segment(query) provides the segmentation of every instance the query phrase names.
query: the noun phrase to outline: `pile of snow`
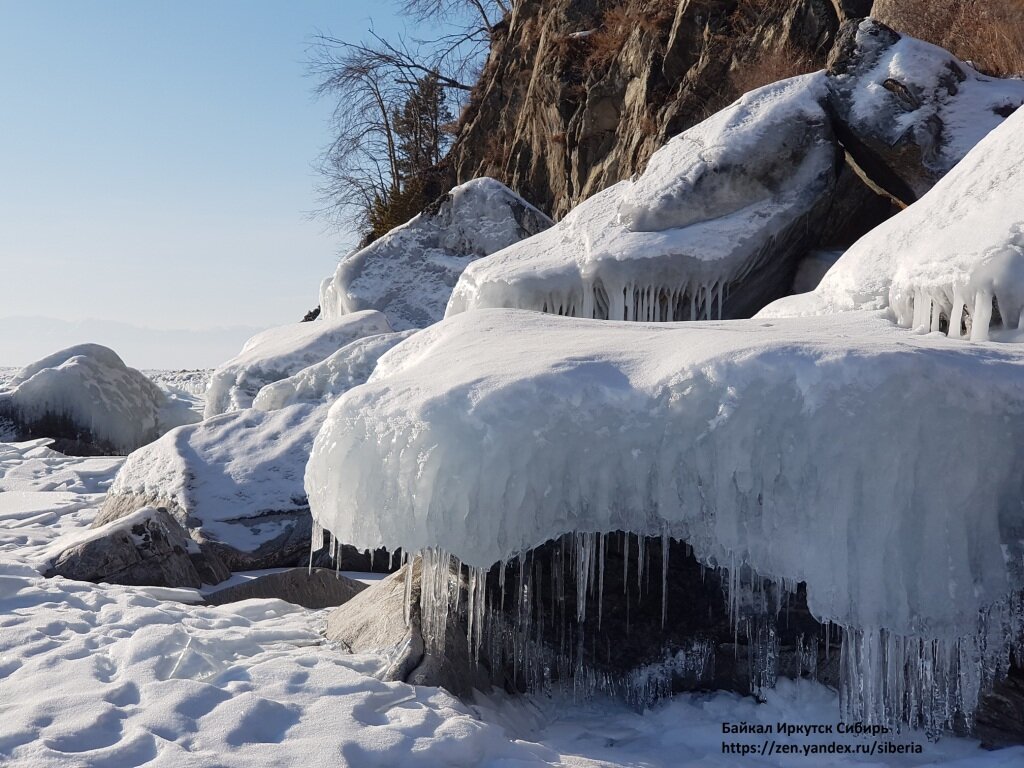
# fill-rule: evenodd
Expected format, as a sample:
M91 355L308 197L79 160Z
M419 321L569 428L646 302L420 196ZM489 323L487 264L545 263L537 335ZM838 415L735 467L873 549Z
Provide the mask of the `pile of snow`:
M1024 80L986 77L938 46L898 34L874 19L866 19L845 29L832 55L829 80L830 100L843 131L841 137L869 173L881 172L883 185L908 203L922 196L985 136L1000 125L1010 113L1024 103ZM874 167L877 160L889 165L886 169Z
M323 361L262 389L256 397L256 407L215 416L178 430L130 455L110 490L100 522L110 521L148 503L167 508L197 541L215 544L218 552L233 569L283 563L308 550L311 526L302 478L312 445L334 399L345 390L363 383L372 372L379 357L413 332L379 334L349 343ZM372 326L383 318L379 313L369 312L351 316L332 327Z
M550 227L551 220L501 183L489 178L478 178L456 187L434 205L407 223L393 230L363 249L348 256L340 263L334 276L325 280L322 286L320 303L324 319L335 320L349 313L372 308L383 312L396 330L425 327L441 319L453 288L461 273L470 263Z
M997 329L994 339L1014 338L1024 322L1024 137L1024 110L1020 110L985 138L924 197L860 239L832 267L814 292L777 301L758 314L765 318L816 314L861 309L891 308L899 325L925 331L942 331L953 338L988 339L991 325Z
M376 311L361 311L346 316L293 324L270 329L250 338L239 354L216 369L211 377L206 396L205 414L207 418L228 412L249 408L261 388L267 384L289 377L306 367L323 360L353 340L370 335L391 332L392 329L384 315Z
M8 390L0 393L0 421L8 420L7 430L20 434L57 437L92 446L96 450L127 453L154 440L173 427L198 421L198 417L185 402L170 398L155 384L140 372L127 366L114 351L97 344L85 344L59 351L20 370L7 384Z
M834 184L837 149L823 103L828 93L823 72L787 80L749 93L733 105L673 139L653 155L644 173L634 181L623 181L581 203L553 228L469 266L461 277L448 306L448 315L486 307L522 308L588 318L652 321L747 316L788 291L798 259L806 253L809 224L818 215Z

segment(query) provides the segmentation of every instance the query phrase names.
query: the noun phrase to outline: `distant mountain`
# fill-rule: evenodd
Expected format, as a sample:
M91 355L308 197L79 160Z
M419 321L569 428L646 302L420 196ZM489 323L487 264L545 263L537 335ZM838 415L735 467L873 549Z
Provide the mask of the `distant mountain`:
M211 368L235 355L246 339L263 329L249 326L235 326L206 329L152 329L121 322L95 319L69 321L46 317L13 316L0 318L0 366L22 366L57 350L85 342L99 343L114 349L129 366L140 368L167 369L190 368Z

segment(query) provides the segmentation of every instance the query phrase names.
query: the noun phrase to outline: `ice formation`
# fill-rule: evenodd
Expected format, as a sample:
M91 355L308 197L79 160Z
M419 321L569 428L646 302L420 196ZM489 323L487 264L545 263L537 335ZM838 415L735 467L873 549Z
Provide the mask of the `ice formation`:
M309 522L302 476L314 439L334 398L349 388L365 382L380 356L411 333L385 333L355 340L321 362L262 389L256 398L256 407L228 413L174 431L129 456L110 489L99 522L114 519L147 503L166 507L199 541L213 541L253 559L292 546L303 552L308 544ZM380 313L359 313L345 327L364 327L382 322Z
M410 221L342 260L333 277L326 279L321 288L321 308L325 319L335 320L349 313L367 309L382 311L396 330L425 327L441 319L453 287L464 269L471 263L551 226L551 220L501 183L489 178L478 178L456 187L434 205Z
M0 393L0 432L5 432L3 421L8 421L7 431L68 439L110 452L127 453L154 440L171 428L199 420L186 404L170 398L155 384L140 372L127 366L113 350L97 344L84 344L57 352L23 368L7 384L8 390Z
M264 331L249 339L239 354L216 369L211 377L206 396L205 418L251 407L254 399L263 386L288 377L309 366L323 360L353 340L363 337L393 331L387 320L380 312L367 310L337 318L282 326Z
M460 278L448 306L448 315L484 307L525 308L584 318L666 321L747 316L788 290L798 259L807 248L808 225L827 201L834 181L837 150L823 103L827 94L824 73L790 79L752 92L728 108L673 139L653 155L644 173L633 181L623 181L581 203L556 226L469 266Z
M968 338L975 341L1016 339L1024 328L1024 168L1024 110L1019 110L979 143L973 150L922 198L857 241L828 272L814 292L778 300L757 316L767 318L853 310L890 308L899 324L923 332L942 332L953 338Z
M806 318L667 325L603 323L506 310L458 314L416 335L382 359L371 379L338 399L316 441L305 477L314 519L346 543L425 552L425 580L434 568L447 579L449 557L481 570L563 535L625 531L686 540L700 560L735 571L746 566L786 588L806 581L809 608L818 619L835 623L850 637L846 702L862 718L885 719L906 711L906 691L933 690L924 721L945 722L935 713L962 703L968 713L982 683L1005 665L1011 632L994 632L980 618L1006 604L1005 622L1020 620L1010 596L1021 585L1023 456L1024 354L1010 348L962 344L942 337L909 335L877 313L862 312ZM581 577L594 571L595 544L580 544ZM428 601L445 590L423 588Z

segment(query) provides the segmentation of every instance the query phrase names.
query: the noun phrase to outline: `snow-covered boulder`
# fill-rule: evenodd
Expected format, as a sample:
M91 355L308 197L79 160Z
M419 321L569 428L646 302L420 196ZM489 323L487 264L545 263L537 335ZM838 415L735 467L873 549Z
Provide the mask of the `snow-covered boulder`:
M1002 629L1011 591L1024 586L1020 492L1024 481L1024 352L1013 346L969 345L942 337L908 334L879 313L857 312L806 318L678 324L609 324L505 309L458 314L414 336L382 360L370 380L337 400L314 446L305 477L313 518L339 538L360 548L382 545L431 555L434 570L447 568L444 551L475 567L478 580L492 564L577 531L578 594L593 584L598 548L590 534L625 531L686 540L700 560L740 574L742 565L782 585L805 582L810 612L844 628L844 690L862 692L847 714L885 719L905 716L908 698L882 681L907 673L907 686L926 685L925 670L941 667L942 689L928 713L947 725L958 700L970 710L993 670L1005 669L1013 632Z
M251 407L254 399L263 386L288 377L309 366L323 360L353 340L374 334L389 333L392 329L384 315L375 311L360 311L343 317L286 325L264 331L247 340L239 354L216 369L212 375L207 389L205 414L206 418Z
M813 292L783 299L765 308L758 316L766 318L866 309L891 309L898 324L925 332L938 331L955 338L1012 340L1022 338L1024 299L1024 110L1020 110L987 136L930 191L919 200L860 239L836 262Z
M23 368L8 382L6 391L0 392L0 434L6 434L8 439L22 440L40 437L55 437L57 449L69 453L125 454L154 440L173 427L197 421L199 417L185 402L170 398L141 372L127 366L113 350L97 344L84 344L57 352Z
M846 22L829 57L829 103L836 116L836 131L848 151L872 180L908 205L922 196L980 141L1024 102L1024 80L986 77L942 48L899 34L878 21L867 19Z
M349 313L373 308L384 313L395 330L425 327L441 319L453 288L461 273L470 263L550 227L552 223L549 218L502 184L491 178L478 178L456 187L417 217L342 260L333 276L325 280L321 288L322 318L335 320Z
M366 380L381 355L407 337L409 332L378 335L351 342L325 360L261 391L256 398L259 406L216 416L169 433L161 439L130 455L117 475L104 502L97 524L120 518L145 504L167 509L204 548L217 553L232 570L297 565L310 553L311 522L302 479L312 444L336 395ZM383 319L379 313L362 313L372 323Z
M299 567L267 574L207 594L206 603L212 605L220 605L252 599L278 599L312 609L320 609L342 605L367 588L365 584L340 574L335 569Z
M448 315L486 307L524 308L587 318L652 321L748 316L789 290L798 261L811 246L835 181L837 147L824 105L828 93L823 72L788 80L751 92L726 109L671 140L652 157L644 173L632 181L623 181L582 202L554 227L469 266L459 280L447 309Z

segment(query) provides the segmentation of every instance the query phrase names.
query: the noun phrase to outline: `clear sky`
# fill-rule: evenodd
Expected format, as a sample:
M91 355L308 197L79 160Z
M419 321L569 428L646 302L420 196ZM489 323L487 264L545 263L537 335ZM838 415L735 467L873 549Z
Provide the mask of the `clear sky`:
M330 273L349 239L305 215L316 206L314 159L329 139L326 123L331 104L315 101L305 65L311 35L320 30L348 40L362 38L370 24L385 35L403 27L388 0L0 0L0 317L41 316L79 322L86 319L113 320L154 329L209 329L226 326L264 327L294 321L316 304L319 281ZM11 346L0 323L0 366L27 362L4 357ZM41 337L37 357L53 351Z

